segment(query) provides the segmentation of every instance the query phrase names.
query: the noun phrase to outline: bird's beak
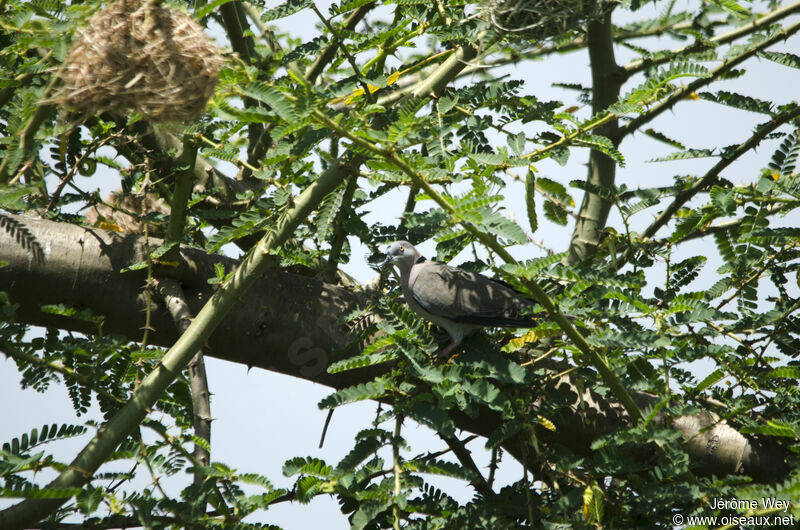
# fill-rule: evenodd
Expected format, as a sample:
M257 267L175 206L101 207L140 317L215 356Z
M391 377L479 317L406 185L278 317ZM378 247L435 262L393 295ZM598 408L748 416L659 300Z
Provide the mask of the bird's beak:
M387 255L387 256L378 266L379 269L383 269L393 261L392 257Z

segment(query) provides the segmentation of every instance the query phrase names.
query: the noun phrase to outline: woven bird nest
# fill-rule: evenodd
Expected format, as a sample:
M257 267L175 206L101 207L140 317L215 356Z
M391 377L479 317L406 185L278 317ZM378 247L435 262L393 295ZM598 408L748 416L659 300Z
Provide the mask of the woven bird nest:
M135 109L153 121L170 122L191 120L201 115L209 98L212 94L218 73L223 63L221 54L200 26L185 14L160 6L153 0L116 0L95 14L86 27L77 31L77 38L59 74L64 84L50 101L79 112L121 111Z
M508 37L514 37L537 41L542 41L560 36L567 32L581 27L589 21L601 18L618 0L487 0L483 10L483 18L497 30Z

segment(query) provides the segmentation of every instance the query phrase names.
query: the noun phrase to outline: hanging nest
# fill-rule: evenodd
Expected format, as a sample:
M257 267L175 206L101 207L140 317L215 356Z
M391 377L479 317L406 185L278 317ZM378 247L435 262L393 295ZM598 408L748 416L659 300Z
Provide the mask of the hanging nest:
M77 38L59 74L64 84L49 102L80 112L124 111L134 108L153 121L166 122L188 121L200 117L212 93L223 59L219 51L197 23L183 13L160 6L153 0L116 0L95 14L86 26L77 32Z
M560 36L569 31L583 27L587 22L601 18L616 4L618 0L487 0L482 11L482 17L496 30L510 38L520 38L535 41L542 41Z

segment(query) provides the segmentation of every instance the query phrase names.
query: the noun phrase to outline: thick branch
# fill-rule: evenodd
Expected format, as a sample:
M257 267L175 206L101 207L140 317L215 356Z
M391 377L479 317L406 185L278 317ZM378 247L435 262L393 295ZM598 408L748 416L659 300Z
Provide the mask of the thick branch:
M285 242L319 202L343 180L346 173L340 166L331 166L330 170L324 173L296 198L294 205L259 242L242 261L231 276L214 293L203 306L187 330L163 356L156 367L144 380L127 403L106 423L101 427L96 435L71 463L48 487L63 488L80 486L86 483L120 443L141 423L147 412L206 342L216 328L270 264L269 253ZM67 499L37 499L31 498L0 512L0 527L24 527L36 522L59 508ZM41 252L46 259L47 253Z
M233 49L248 66L258 59L253 38L249 28L245 11L242 3L238 0L222 4L220 8L223 25ZM248 153L252 153L263 128L261 124L252 123L248 125L248 137L250 141L248 148ZM245 107L251 107L258 106L258 102L251 98L243 98Z
M464 468L469 470L475 475L475 479L471 484L478 492L485 496L491 495L492 491L488 483L477 466L472 457L472 453L466 448L466 444L456 436L440 436L442 438Z
M8 292L12 302L21 304L16 314L18 321L94 333L93 324L39 311L42 305L58 303L87 308L105 317L104 331L138 339L143 318L142 275L137 272L119 274L120 268L141 260L144 241L141 237L28 218L0 215L0 258L10 264L0 270L0 290ZM325 370L331 362L357 353L365 344L350 344L347 330L337 323L340 316L367 302L364 296L308 278L267 268L240 301L239 309L230 313L207 341L208 355L313 381L335 388L342 388L369 380L380 372L380 368L332 374ZM785 475L783 450L765 446L736 432L730 425L720 424L701 435L701 429L710 424L692 416L672 420L672 425L694 441L687 448L701 475L739 472L763 481L776 481ZM556 419L557 432L541 432L538 439L561 444L580 454L591 454L590 443L597 437L625 427L630 419L620 405L589 394L565 376L533 390L544 400L553 391L570 402ZM205 279L214 276L213 263L223 263L228 271L235 265L235 261L183 246L180 265L156 270L159 277L173 277L182 281L191 312L196 313L212 292ZM153 308L151 341L165 346L173 343L177 336L172 319L162 305ZM501 425L502 418L487 411L474 418L451 413L459 428L485 436ZM633 394L640 406L651 404L658 398L641 392ZM714 437L720 444L701 448L703 437ZM519 459L518 443L505 447Z
M595 116L617 101L623 80L619 75L619 68L615 61L613 43L613 28L610 12L604 20L590 22L588 29L589 53L591 65L593 88L592 110ZM584 259L596 251L599 238L599 230L604 229L611 207L611 202L586 190L568 251L568 262L575 263ZM611 158L593 149L590 154L587 181L591 185L608 188L614 185L617 164ZM618 120L613 120L601 127L598 133L613 139L618 128Z

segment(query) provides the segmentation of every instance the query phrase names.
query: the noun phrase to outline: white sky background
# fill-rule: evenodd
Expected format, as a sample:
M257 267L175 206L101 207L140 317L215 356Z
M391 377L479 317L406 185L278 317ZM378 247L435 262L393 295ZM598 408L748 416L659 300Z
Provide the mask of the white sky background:
M335 411L323 450L316 448L326 413L317 408L318 401L332 391L327 387L259 369L249 371L242 365L206 358L212 394L212 458L239 470L267 475L277 487L290 487L294 480L283 477L281 467L287 459L297 456L316 456L333 465L352 448L355 434L375 416L375 403L351 404ZM695 149L742 143L756 124L766 121L767 117L701 101L683 101L650 124L656 129ZM21 391L15 363L0 357L0 403L4 404L0 425L0 444L46 423L81 423L100 416L96 408L77 419L63 385L41 394L31 390ZM620 149L628 164L617 171L617 183L633 188L667 185L676 174L701 175L717 161L713 158L650 164L644 162L673 151L670 147L640 134L625 140ZM583 50L516 67L512 66L494 72L525 80L524 93L535 93L540 100L561 100L566 107L574 105L577 93L551 87L553 82L572 82L590 86L587 51ZM800 72L765 60L751 59L744 65L748 72L744 78L714 84L714 91L725 89L782 104L797 98ZM334 499L323 495L307 506L285 502L248 518L292 529L318 528L343 529L350 527ZM735 183L756 181L760 168L766 166L778 142L772 141L743 157L721 175ZM535 164L541 174L567 185L572 180L585 178L588 150L572 149L569 162L564 168L549 160ZM394 224L405 206L406 190L381 198L363 213L366 223ZM534 237L559 252L565 250L573 225L571 218L566 228L548 222L539 210L540 227ZM407 422L403 432L414 451L404 453L404 457L445 447L430 430ZM305 42L318 35L316 16L308 9L276 23ZM527 228L523 184L511 182L506 190L503 204L523 228ZM364 259L367 250L350 237L352 260L341 268L362 282L376 275ZM70 461L88 440L86 436L45 446L63 461ZM463 502L473 493L462 481L438 479L431 481ZM519 480L522 469L507 456L498 475L498 485ZM710 259L700 277L691 286L692 290L708 287L719 263ZM712 256L718 254L710 238L685 245L683 257L701 253L710 247ZM544 251L530 245L510 250L518 260L541 256ZM191 479L181 473L164 485L168 493L177 494ZM658 210L657 206L636 215L634 229L649 225ZM798 53L800 39L796 37L770 49ZM653 268L645 294L663 281L663 269ZM483 450L483 439L471 442L480 466L489 462ZM617 63L622 65L635 58L633 52L617 46ZM652 16L665 6L663 1L654 8L647 6L634 15L636 19ZM118 178L98 183L104 194L120 186ZM432 241L418 245L425 255L436 255ZM701 379L712 363L694 368ZM327 13L330 1L317 1L320 11ZM614 211L608 224L619 227L619 217ZM579 206L581 197L577 189L568 189ZM0 499L0 509L19 500ZM584 107L577 114L587 118L591 109ZM784 219L783 223L797 225L800 219ZM146 487L149 481L144 476L136 483ZM629 20L622 20L618 11L615 21L619 25ZM418 211L430 207L430 203L420 203ZM673 42L668 47L681 47L687 43ZM623 88L623 93L636 85L634 81ZM635 44L646 45L651 40L638 40ZM676 9L689 2L678 2ZM388 451L383 457L390 462Z

